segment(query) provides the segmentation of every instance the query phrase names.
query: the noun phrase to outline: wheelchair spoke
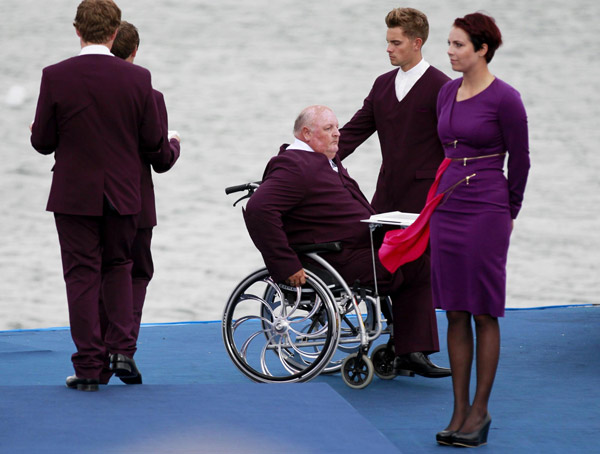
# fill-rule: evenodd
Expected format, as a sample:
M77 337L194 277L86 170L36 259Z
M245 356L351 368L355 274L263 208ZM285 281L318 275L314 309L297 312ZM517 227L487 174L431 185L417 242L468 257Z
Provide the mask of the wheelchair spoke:
M322 301L320 297L316 297L312 307L309 313L306 315L294 320L293 323L300 323L305 321L313 317L316 312L322 307L321 305ZM297 301L295 305L296 308L299 305L299 301ZM292 313L288 314L291 315Z
M286 313L285 308L285 304L282 304L282 310L281 312L282 316L289 318L289 317L293 316L294 313L298 308L302 300L301 289L300 287L296 287L296 296L295 301L291 306L288 313ZM286 301L283 298L282 301Z
M250 344L255 338L264 332L263 330L259 330L251 335L243 344L240 350L239 351L242 358L246 360L247 356L247 351Z
M239 301L252 301L257 302L259 303L269 311L271 316L274 316L273 309L265 300L261 298L254 295L245 294L241 296Z
M296 286L294 290L296 294L295 303L292 305L287 305L283 303L287 300L279 285L278 285L269 277L263 281L271 288L275 291L279 300L279 309L280 307L279 316L282 317L290 317L297 308L301 301L301 288ZM268 305L270 303L265 303ZM271 309L275 309L274 307ZM273 315L275 315L273 311Z
M315 358L319 355L319 350L315 348L319 345L315 343L314 343L304 346L307 348L314 349L313 353L312 351L301 350L299 346L295 343L291 341L291 348L299 354L299 355L304 357Z
M280 303L286 300L281 289L270 277L263 280L264 283L270 288L276 292L280 305L279 316L283 315L282 312L285 312L285 304ZM276 308L271 306L269 303L265 301L266 306L269 307L272 316L275 316L274 309ZM267 293L265 290L265 294Z
M278 354L280 361L282 365L289 374L295 374L297 371L290 366L288 361L292 360L295 357L286 350L282 348L283 335L278 346ZM292 346L293 348L293 343L289 342ZM285 354L286 358L283 358Z
M310 339L319 337L326 333L328 329L328 323L323 324L321 328L316 331L311 331L312 328L318 325L314 322L305 333L304 331L300 332L296 330L290 326L289 330L301 338L306 338Z
M268 349L268 346L272 343L273 337L274 336L268 336L267 341L262 349L261 353L260 354L260 359L261 369L264 374L272 376L273 375L268 368L266 362L266 353Z
M232 329L234 333L240 325L247 321L252 320L258 320L262 322L264 322L270 325L272 325L272 321L268 320L263 317L250 315L251 316L246 316L242 317L236 321L232 324ZM261 330L264 331L266 330Z

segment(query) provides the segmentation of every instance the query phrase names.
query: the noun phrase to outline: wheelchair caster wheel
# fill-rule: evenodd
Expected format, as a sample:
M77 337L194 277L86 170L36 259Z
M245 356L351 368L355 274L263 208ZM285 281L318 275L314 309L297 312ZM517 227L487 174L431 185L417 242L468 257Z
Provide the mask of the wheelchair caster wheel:
M373 362L365 355L357 353L353 353L344 359L341 369L343 381L350 387L356 389L360 389L364 388L370 384L373 378L374 372Z
M393 366L395 355L393 348L391 348L386 344L381 344L373 350L370 357L374 367L374 372L377 377L384 380L390 380L396 377Z

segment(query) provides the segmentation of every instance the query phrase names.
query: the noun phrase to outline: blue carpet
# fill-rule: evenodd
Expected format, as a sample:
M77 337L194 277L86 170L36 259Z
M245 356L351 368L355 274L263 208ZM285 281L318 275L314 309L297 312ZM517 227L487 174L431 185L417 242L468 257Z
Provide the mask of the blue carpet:
M144 386L124 386L117 378L97 393L82 393L64 388L64 378L72 373L70 358L73 348L68 329L0 331L0 452L143 452L338 453L444 453L457 448L436 446L434 435L446 425L452 412L451 380L399 377L390 381L376 379L360 392L346 387L339 375L321 376L306 385L260 385L251 383L231 364L222 344L219 322L205 323L146 325L142 328L136 359L144 377ZM479 449L483 453L576 453L599 452L594 437L600 435L600 307L570 307L550 309L509 311L501 321L502 347L500 363L490 405L493 420L488 445ZM438 312L439 333L442 351L431 358L440 365L448 365L445 338L445 313Z
M56 386L22 386L0 387L3 400L2 405L0 451L15 453L57 452L94 453L274 453L363 452L400 452L396 447L325 383L271 386L244 383L240 384L178 385L154 385L123 388L110 386L97 393L83 393ZM360 428L361 437L348 437L348 428Z

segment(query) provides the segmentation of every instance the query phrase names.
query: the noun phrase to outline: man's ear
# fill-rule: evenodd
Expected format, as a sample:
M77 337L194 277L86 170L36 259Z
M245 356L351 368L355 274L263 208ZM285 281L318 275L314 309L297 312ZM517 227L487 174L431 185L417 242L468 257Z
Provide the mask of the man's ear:
M81 34L79 30L76 28L75 28L77 36L80 38L81 38Z
M303 126L301 130L301 134L304 140L304 141L308 143L312 135L310 128L306 127L308 126Z
M420 51L422 47L423 43L423 42L422 38L418 38L420 37L416 38L415 39L413 44L416 51Z
M131 54L130 57L135 58L137 54L138 48L139 47L136 47Z

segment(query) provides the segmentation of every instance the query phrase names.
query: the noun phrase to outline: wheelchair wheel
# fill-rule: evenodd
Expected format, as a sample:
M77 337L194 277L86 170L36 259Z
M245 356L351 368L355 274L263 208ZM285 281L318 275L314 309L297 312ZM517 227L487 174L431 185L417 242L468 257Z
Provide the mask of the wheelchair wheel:
M364 346L367 350L370 348L371 342L361 347L360 338L360 327L358 317L361 317L367 333L372 332L375 326L374 314L375 306L374 299L368 295L364 298L358 298L358 309L359 314L357 314L353 304L350 303L348 297L342 298L338 298L338 305L340 313L340 337L337 351L333 356L323 373L336 373L340 371L344 360L350 355L358 352Z
M223 316L222 331L225 346L230 357L238 369L248 377L257 382L303 382L312 379L326 367L337 348L339 332L339 317L334 299L327 287L316 275L306 269L307 283L301 288L291 287L274 283L266 269L261 269L244 279L233 292L227 303ZM264 300L269 294L269 301Z
M387 344L382 344L374 348L370 357L374 367L374 371L375 375L384 380L390 380L396 377L394 370L393 364L395 357L395 353L393 347Z
M360 338L360 329L358 317L361 316L367 334L375 329L375 302L370 289L365 289L364 295L358 295L358 315L350 299L345 293L341 287L331 283L328 287L337 305L340 316L339 342L336 352L321 373L332 374L340 371L344 359L350 354L358 352L361 347ZM276 297L275 288L266 288L264 299L271 309L275 309L279 303ZM322 328L319 320L315 318L312 325L305 328L308 330L318 330ZM265 305L262 309L262 315L265 319L269 319L269 311ZM302 293L309 293L314 290L308 288L303 288ZM335 282L335 278L330 277L322 282ZM365 347L370 348L371 341ZM304 270L311 270L310 265ZM289 366L294 367L293 361Z
M343 381L350 387L356 389L361 389L369 385L373 379L374 371L373 363L371 361L368 357L360 352L358 352L350 355L344 359L341 366L341 370Z

